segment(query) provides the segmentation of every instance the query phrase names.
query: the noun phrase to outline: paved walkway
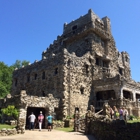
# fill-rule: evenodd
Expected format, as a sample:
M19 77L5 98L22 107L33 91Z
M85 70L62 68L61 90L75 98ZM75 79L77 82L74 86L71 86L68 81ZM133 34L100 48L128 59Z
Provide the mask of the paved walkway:
M76 132L66 132L62 131L54 130L48 132L47 130L37 131L39 130L29 131L31 130L27 130L26 129L25 134L19 134L11 136L4 136L0 137L0 140L97 140L91 135L83 135L82 133Z

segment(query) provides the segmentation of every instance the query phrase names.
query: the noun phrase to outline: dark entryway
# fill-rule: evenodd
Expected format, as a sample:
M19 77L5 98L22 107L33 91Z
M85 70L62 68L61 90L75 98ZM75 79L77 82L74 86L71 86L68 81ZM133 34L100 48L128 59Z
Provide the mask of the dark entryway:
M123 97L127 99L132 99L132 94L128 91L123 90Z
M29 107L27 109L26 121L26 125L25 128L28 129L29 129L29 119L28 118L30 114L31 116L32 111L36 117L35 125L35 129L39 129L38 122L38 116L40 113L41 110L43 115L44 115L44 119L43 123L42 128L45 128L45 121L46 123L45 117L47 113L45 109L43 108Z
M102 100L109 100L111 98L115 99L116 98L115 95L115 91L113 90L108 90L106 91L100 91L96 93L96 97L97 101Z

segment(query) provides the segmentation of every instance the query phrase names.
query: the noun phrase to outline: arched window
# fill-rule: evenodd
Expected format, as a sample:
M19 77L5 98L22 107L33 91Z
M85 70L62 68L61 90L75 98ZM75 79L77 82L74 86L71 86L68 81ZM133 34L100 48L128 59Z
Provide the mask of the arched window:
M81 87L80 90L81 94L84 94L84 87Z

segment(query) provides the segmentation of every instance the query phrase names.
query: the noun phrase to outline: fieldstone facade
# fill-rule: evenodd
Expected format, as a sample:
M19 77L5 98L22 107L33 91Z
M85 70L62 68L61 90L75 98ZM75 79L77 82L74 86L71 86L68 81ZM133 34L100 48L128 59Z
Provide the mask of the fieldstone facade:
M61 36L57 36L57 38L46 50L42 52L42 60L33 62L34 63L22 68L15 70L13 74L13 82L11 94L11 98L15 98L18 96L19 99L16 104L20 109L21 112L19 118L24 120L22 124L18 128L25 128L27 115L28 115L28 109L29 107L29 112L38 108L43 110L44 115L46 115L50 112L56 114L56 119L62 119L73 114L76 108L82 114L86 113L87 110L90 105L94 105L96 112L102 108L102 104L112 98L112 100L121 100L121 101L125 98L132 102L136 102L136 100L140 98L140 83L137 83L131 79L130 60L129 54L126 52L119 52L116 47L114 39L111 32L110 20L107 16L101 19L90 9L86 15L82 16L68 24L66 22L64 25L63 33ZM126 106L131 110L136 110L137 113L139 107L131 106ZM119 102L122 103L117 106L124 105L123 102Z

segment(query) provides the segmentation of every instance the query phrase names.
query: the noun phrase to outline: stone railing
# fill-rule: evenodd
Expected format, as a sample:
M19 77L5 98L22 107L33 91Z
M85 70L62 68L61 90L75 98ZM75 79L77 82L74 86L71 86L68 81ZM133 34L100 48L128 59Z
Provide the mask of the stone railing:
M0 136L4 136L13 135L17 134L17 130L15 128L11 129L2 128L4 129L0 130Z

